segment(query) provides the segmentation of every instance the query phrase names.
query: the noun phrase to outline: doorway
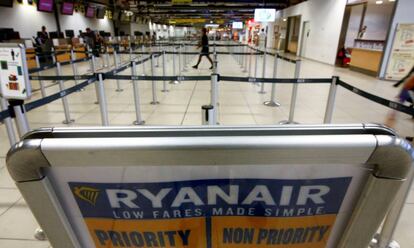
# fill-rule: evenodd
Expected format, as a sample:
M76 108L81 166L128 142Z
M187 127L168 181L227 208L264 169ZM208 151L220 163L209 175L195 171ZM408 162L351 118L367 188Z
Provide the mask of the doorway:
M300 30L301 16L291 16L293 17L288 17L287 22L287 32L286 37L285 52L291 53L296 55L298 51L299 33Z
M309 38L310 34L310 26L309 21L305 21L304 23L303 21L303 27L301 43L300 55L301 57L305 57L306 53L307 46L307 42Z

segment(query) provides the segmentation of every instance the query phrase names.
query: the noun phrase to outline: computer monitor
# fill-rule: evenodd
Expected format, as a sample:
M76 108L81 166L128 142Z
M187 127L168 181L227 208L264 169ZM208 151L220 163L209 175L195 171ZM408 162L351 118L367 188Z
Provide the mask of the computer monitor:
M75 35L74 30L65 30L65 36L69 38L71 38L75 37Z
M49 35L50 39L55 39L59 38L59 36L58 32L49 32Z

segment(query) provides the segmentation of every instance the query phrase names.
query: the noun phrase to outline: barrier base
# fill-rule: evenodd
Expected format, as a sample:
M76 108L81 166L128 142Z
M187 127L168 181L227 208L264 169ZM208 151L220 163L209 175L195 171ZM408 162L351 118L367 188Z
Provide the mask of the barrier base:
M94 104L99 104L99 101L95 101Z
M135 121L134 120L133 125L144 125L145 123L145 121Z
M161 92L169 92L169 90L161 90Z
M170 84L180 84L180 82L176 80L173 80L168 83Z
M61 122L64 124L70 124L75 122L75 120L73 119L69 119L71 120L65 120Z
M263 91L261 90L257 92L260 94L265 94L266 92L267 91Z
M279 107L281 104L277 102L273 101L266 101L263 103L265 106L272 107Z
M371 241L369 245L369 248L401 248L401 247L397 241L393 240L385 247L380 247L379 241L380 235L378 232L377 234L375 234Z
M47 237L43 230L41 228L37 228L35 231L34 235L35 239L42 241L48 240L47 239Z
M299 124L299 123L294 121L284 120L285 121L280 121L279 123L280 125L293 124Z
M151 101L150 104L152 105L156 105L161 103L158 101Z
M114 91L118 92L122 92L124 90L122 89L117 89Z

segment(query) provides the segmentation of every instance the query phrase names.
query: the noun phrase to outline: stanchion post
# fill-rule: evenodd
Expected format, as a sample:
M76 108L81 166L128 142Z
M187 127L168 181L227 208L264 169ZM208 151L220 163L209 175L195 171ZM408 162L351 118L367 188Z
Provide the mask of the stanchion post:
M248 76L251 77L252 62L252 56L253 50L249 47L250 52L249 59L249 67Z
M264 102L264 105L267 106L272 107L276 107L280 106L280 102L279 104L276 100L276 83L274 82L272 83L271 92L271 96L269 101ZM276 52L274 62L273 75L273 79L276 79L277 77L277 64L278 56Z
M114 50L113 54L114 56L114 60L115 70L118 70L119 66L118 53ZM119 79L116 79L116 84L117 86L116 91L118 92L122 92L123 90L120 85L120 83ZM114 75L118 74L115 71Z
M17 129L18 134L20 138L24 136L24 134L25 134L30 131L29 123L25 114L25 110L24 103L22 100L9 100L9 103L13 108L15 116L15 121Z
M162 53L162 62L163 66L162 71L164 79L163 82L163 89L160 91L164 92L168 92L168 91L165 78L166 74L166 60L165 56L166 56L165 50L163 50Z
M9 140L10 146L13 146L17 141L17 140L14 128L12 123L12 119L9 117L8 117L4 119L4 121L6 128L7 133ZM7 100L2 97L0 97L1 105L1 111L9 109L8 108Z
M332 81L330 86L328 98L326 108L324 119L324 124L329 124L332 122L332 118L334 109L335 100L337 88L337 85L338 77L334 76L333 78L332 76Z
M243 73L247 72L247 54L246 56L247 51L246 46L243 46L243 56L242 54L243 60L243 68L242 72L245 72Z
M76 86L78 83L77 76L78 74L77 67L74 61L76 60L76 56L72 48L71 50L71 58L70 56L71 62L70 60L71 64L72 70L74 77L75 75L75 79L74 81Z
M180 48L180 53L182 53L183 60L182 63L182 70L183 72L187 72L186 65L186 53L185 55L186 51L186 47L185 45L181 45ZM182 52L182 47L184 47L184 55Z
M298 87L298 82L295 82L293 85L292 89L292 93L290 106L289 117L287 121L283 121L279 123L281 124L297 124L294 120L295 107L297 99ZM300 73L301 61L299 60L296 61L295 70L295 74L294 78L297 79L299 78Z
M41 90L41 94L43 98L46 97L46 93L43 80L39 80L40 90ZM37 55L35 56L36 64L37 68L41 68L40 67L39 57ZM38 73L37 71L37 75L40 76L42 75L40 70Z
M145 76L146 74L145 61L143 61L142 64L143 71L142 76ZM145 52L144 45L141 46L142 53L143 53ZM145 54L143 54L143 56L141 57L145 58Z
M178 59L179 57L178 61L179 67L178 65L179 69L179 75L181 75L182 67L182 60L181 62L182 58L182 46L180 43L179 50L179 54Z
M266 76L266 60L267 54L265 49L263 56L262 74L262 78L265 78ZM265 94L266 92L264 88L265 88L265 84L263 81L261 84L261 88L259 92L257 93L261 94Z
M258 54L256 51L255 56L255 66L254 73L254 77L257 78L258 63Z
M74 120L72 118L71 120L69 106L66 95L61 96L63 107L65 118L65 120L61 123L65 124L69 124L74 122ZM56 64L57 74L57 76L62 76L61 65L58 61ZM60 91L64 91L65 89L63 80L58 80L59 86Z
M217 115L218 99L219 90L218 81L218 74L212 74L211 77L211 92L210 97L211 95L210 101L210 105L213 106L213 112L212 121L214 125L218 123L217 122L218 118L217 119L218 113Z
M177 76L176 71L176 48L174 44L172 49L173 57L173 76ZM174 80L170 81L170 84L177 84L181 83L177 80Z
M156 105L160 103L157 99L157 95L156 88L157 87L156 82L153 78L152 80L152 100L149 104ZM151 73L152 77L154 77L154 54L151 53L151 61L150 59L151 65Z
M91 60L91 65L92 73L95 74L96 72L96 64L95 57L92 53ZM95 90L97 99L98 100L93 103L97 104L99 103L99 95L98 91L97 84L93 84L95 85Z
M108 114L106 98L105 91L103 83L103 74L101 73L99 74L98 75L98 81L94 83L97 85L99 103L101 115L102 124L103 126L107 126L109 125L109 121Z
M132 80L134 97L135 108L136 116L136 120L132 123L135 125L141 125L145 124L145 121L143 120L142 119L140 100L139 89L139 85L137 81L136 79ZM132 65L131 67L133 76L137 76L137 68L136 63L135 61L131 61Z

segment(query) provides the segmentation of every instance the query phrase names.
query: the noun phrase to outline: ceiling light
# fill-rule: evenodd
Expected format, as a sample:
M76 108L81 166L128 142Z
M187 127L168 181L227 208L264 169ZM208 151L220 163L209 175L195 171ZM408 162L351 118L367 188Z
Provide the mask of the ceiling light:
M395 2L395 0L389 0L389 2Z
M285 17L283 20L284 22L288 20L286 19Z
M383 4L383 1L381 0L377 0L376 3L376 4L380 5L378 4Z

